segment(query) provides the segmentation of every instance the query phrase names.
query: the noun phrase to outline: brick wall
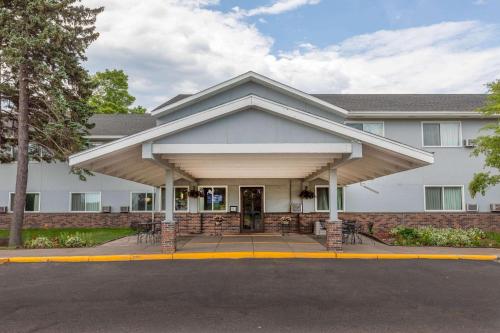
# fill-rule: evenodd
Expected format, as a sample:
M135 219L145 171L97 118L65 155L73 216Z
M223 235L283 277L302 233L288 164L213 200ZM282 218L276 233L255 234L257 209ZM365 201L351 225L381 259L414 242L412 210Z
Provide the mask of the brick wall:
M281 217L291 217L290 227L290 232L299 232L299 215L292 213L264 213L264 232L277 233L282 232Z
M437 227L467 228L477 227L483 230L500 232L500 214L492 213L339 213L339 219L355 220L363 225L367 231L368 225L372 221L374 231L388 232L392 228L398 225L415 226L431 225ZM25 227L30 228L73 227L127 227L137 223L151 220L151 213L26 213ZM185 213L174 215L176 221L179 234L205 234L209 235L224 234L236 234L240 232L240 214L228 213ZM327 213L304 213L300 214L284 213L264 213L264 232L281 232L280 219L283 215L292 217L291 232L312 233L315 221L321 220L325 221L329 219ZM0 214L0 229L8 228L13 214ZM155 220L163 220L163 213L155 213ZM215 216L223 216L225 220L220 223L216 221Z

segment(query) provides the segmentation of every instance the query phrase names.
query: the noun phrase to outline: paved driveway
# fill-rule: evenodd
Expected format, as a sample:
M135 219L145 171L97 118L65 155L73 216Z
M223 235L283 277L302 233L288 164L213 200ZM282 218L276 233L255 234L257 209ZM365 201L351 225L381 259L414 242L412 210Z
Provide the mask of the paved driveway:
M492 262L441 261L310 260L215 260L204 261L38 264L0 264L0 332L138 332L149 331L192 332L281 332L500 332L500 264Z

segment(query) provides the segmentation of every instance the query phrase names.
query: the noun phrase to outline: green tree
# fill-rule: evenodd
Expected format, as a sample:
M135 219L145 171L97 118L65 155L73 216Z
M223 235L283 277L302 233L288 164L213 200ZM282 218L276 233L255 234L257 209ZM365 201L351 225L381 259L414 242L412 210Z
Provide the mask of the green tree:
M69 155L86 147L88 143L85 138L91 126L87 122L93 111L87 103L93 88L89 73L82 67L81 62L85 60L85 50L98 36L94 26L97 14L104 8L91 9L81 5L80 0L0 0L0 67L1 71L0 88L1 104L0 117L0 152L1 162L8 162L13 158L8 152L10 147L17 148L17 169L13 219L10 225L10 234L9 245L17 247L22 245L21 239L27 188L29 158L47 161L65 161Z
M130 106L134 103L135 99L128 91L128 76L121 70L109 70L107 69L103 72L97 72L93 77L93 82L95 86L92 97L90 98L89 103L95 110L96 113L114 114L115 113L143 113L147 110L140 106L132 108Z
M485 166L491 170L483 172L475 173L473 178L469 185L469 191L473 197L478 193L484 196L488 188L500 183L500 121L498 117L500 116L500 80L487 84L489 94L485 106L477 110L488 117L494 117L495 121L484 126L482 130L488 133L478 137L476 141L477 145L472 154L477 157L481 154L485 156Z

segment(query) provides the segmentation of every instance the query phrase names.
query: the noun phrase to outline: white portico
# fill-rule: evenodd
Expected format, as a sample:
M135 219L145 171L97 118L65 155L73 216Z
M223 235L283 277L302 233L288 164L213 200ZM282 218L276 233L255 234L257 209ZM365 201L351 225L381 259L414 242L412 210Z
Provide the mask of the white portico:
M165 248L169 251L175 251L174 184L181 181L194 188L208 179L217 184L217 179L255 185L251 180L280 179L299 180L304 186L319 179L329 183L329 217L332 227L326 227L331 239L329 249L340 249L339 237L340 233L337 211L337 187L352 184L434 163L432 154L385 138L349 127L338 121L321 117L308 111L314 106L333 112L340 117L344 111L334 106L321 104L308 95L277 83L254 73L250 73L197 94L183 103L179 102L155 112L159 117L168 112L190 112L150 129L74 155L70 157L70 165L100 173L159 187L165 187L164 203L165 215ZM299 100L305 105L301 110L293 100L286 104L264 96L260 89L252 86L253 92L218 104L214 102L210 105L206 99L224 96L230 90L250 81L271 90ZM227 198L231 193L219 193L219 200L224 200L225 212L228 212ZM288 200L283 194L265 200ZM240 198L238 210L244 220L243 205ZM255 195L265 195L247 190Z

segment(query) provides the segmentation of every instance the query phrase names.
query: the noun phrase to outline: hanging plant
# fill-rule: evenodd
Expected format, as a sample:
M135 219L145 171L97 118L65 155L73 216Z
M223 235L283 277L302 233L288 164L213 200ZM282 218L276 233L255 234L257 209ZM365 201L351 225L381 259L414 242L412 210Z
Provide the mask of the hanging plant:
M304 199L313 199L315 197L315 193L312 191L308 190L308 189L307 185L304 190L300 192L299 196Z
M192 198L197 198L202 197L204 196L203 192L198 190L194 188L190 190L189 189L188 196Z

